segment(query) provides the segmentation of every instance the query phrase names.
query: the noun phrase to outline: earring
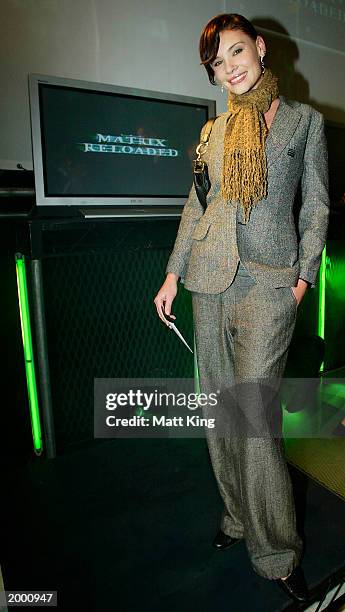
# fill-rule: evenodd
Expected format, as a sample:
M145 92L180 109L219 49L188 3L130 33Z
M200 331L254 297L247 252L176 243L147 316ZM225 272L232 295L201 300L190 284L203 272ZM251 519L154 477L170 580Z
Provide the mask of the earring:
M265 68L263 58L265 56L260 56L261 69L262 73L263 75L265 71Z
M225 92L224 91L224 86L222 83L221 88L221 93Z

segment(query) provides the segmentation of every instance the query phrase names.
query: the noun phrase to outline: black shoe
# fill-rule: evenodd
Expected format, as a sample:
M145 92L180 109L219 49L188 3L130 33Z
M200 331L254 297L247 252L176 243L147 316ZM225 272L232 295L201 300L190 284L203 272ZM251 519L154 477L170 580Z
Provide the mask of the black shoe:
M276 581L279 587L291 598L300 603L306 603L309 599L309 594L303 571L300 566L297 566L286 580L278 579Z
M241 540L241 538L234 538L226 534L220 529L217 534L213 542L213 546L218 550L225 550L229 548Z

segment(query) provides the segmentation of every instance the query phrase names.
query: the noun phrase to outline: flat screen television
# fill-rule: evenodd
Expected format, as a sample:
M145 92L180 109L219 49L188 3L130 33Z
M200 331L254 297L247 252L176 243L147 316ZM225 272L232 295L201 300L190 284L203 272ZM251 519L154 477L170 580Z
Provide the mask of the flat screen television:
M192 184L192 164L201 129L209 117L216 115L215 101L165 93L38 74L29 74L30 109L36 200L38 206L76 206L80 207L178 205L184 205Z

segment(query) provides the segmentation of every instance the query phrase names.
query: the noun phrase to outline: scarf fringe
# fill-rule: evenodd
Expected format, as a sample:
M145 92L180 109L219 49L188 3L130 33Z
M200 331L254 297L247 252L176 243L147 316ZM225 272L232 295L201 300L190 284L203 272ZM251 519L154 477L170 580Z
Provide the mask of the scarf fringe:
M222 195L227 200L239 200L244 210L245 223L249 219L251 207L267 196L267 165L265 149L265 139L267 130L263 114L270 108L272 100L279 96L277 79L267 67L263 79L258 88L241 95L229 94L228 108L232 113L226 127L224 143L224 155L222 185Z
M254 202L267 196L267 171L266 158L262 159L261 151L255 150L250 150L244 151L235 149L231 157L231 164L226 164L225 172L223 173L222 188L222 195L228 199L240 200L246 202Z

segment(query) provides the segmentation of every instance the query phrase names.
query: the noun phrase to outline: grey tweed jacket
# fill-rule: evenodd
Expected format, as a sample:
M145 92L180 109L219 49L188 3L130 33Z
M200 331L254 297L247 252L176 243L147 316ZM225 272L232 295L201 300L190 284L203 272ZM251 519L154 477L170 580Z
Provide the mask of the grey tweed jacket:
M280 102L265 142L268 171L268 195L253 207L248 222L244 222L243 209L238 201L225 201L221 195L221 182L224 134L229 112L220 114L213 125L207 152L204 157L208 165L211 187L207 200L208 204L205 212L198 201L193 184L183 210L175 243L166 268L166 273L173 272L178 275L188 290L205 293L214 294L224 291L232 282L240 259L257 282L272 287L296 286L298 278L303 278L314 288L327 233L329 213L328 176L328 156L323 115L309 105L287 99L280 94ZM302 202L297 221L293 213L294 202L300 180Z

